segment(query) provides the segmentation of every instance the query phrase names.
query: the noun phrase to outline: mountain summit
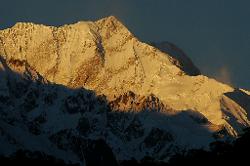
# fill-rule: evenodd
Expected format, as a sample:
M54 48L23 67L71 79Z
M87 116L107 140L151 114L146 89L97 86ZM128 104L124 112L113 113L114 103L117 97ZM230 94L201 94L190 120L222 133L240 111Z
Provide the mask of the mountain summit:
M48 26L29 23L18 23L13 27L0 31L0 53L1 57L0 70L0 103L1 117L0 122L1 140L7 143L0 148L0 154L10 154L20 148L33 151L38 150L69 161L87 160L86 155L90 153L87 144L96 144L96 140L100 139L105 140L105 146L109 147L117 160L123 160L132 158L141 159L146 156L152 156L160 160L166 160L177 151L186 148L198 148L208 146L210 142L219 139L227 139L235 137L246 127L250 125L249 119L250 103L249 92L232 87L200 74L198 70L184 53L174 45L168 43L162 44L156 43L149 45L140 41L115 17L111 16L94 22L84 21L58 27ZM50 146L54 146L54 151L50 151ZM20 132L24 134L19 137Z

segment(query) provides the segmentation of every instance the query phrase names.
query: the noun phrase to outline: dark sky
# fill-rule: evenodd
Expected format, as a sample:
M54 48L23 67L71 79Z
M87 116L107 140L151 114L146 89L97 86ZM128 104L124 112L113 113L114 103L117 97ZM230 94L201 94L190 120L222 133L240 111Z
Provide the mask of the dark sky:
M204 74L216 77L239 87L250 89L250 0L38 0L0 0L0 29L12 26L19 21L28 21L52 25L61 25L67 23L72 23L81 20L95 20L106 16L113 15L117 17L140 39L145 42L156 41L169 41L176 44L185 51L194 62L201 70Z

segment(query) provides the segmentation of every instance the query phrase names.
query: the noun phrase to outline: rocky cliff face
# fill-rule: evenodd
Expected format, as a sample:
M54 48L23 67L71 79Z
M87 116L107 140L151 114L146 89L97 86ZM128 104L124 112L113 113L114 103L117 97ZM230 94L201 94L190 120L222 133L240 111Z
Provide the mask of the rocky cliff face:
M93 161L93 155L101 156L105 154L90 154L88 145L101 143L100 148L109 149L109 154L119 160L123 160L132 158L141 159L146 156L151 156L160 160L166 160L176 152L188 148L206 147L209 143L217 139L227 139L238 136L242 129L249 126L249 105L250 101L249 92L231 87L199 74L198 70L186 57L182 60L176 58L178 52L161 51L156 48L141 42L121 23L115 17L111 16L94 22L79 22L75 24L55 27L26 23L17 23L14 27L0 31L0 53L1 57L0 70L0 105L1 117L0 121L1 145L1 154L10 154L19 149L38 150L72 162L82 161L82 163Z

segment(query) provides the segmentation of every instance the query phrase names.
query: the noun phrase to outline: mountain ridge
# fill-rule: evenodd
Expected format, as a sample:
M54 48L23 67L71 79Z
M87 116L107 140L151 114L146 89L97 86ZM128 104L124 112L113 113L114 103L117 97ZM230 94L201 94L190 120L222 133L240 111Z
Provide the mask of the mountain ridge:
M2 46L1 54L7 56L7 59L17 59L25 60L39 73L44 77L50 81L74 88L83 86L111 98L115 95L125 93L130 90L140 94L147 95L153 93L160 97L163 102L170 103L176 109L206 109L201 105L208 105L208 103L197 103L200 97L207 97L217 101L222 94L233 90L234 89L224 84L214 85L218 83L201 75L194 77L187 77L184 71L181 70L172 57L144 43L142 43L136 38L129 31L117 18L111 16L94 22L79 22L75 24L58 27L39 25L28 23L17 23L13 28L1 31L0 39L7 47ZM203 87L192 88L185 93L177 91L183 87L185 92L193 84L200 85ZM220 87L217 91L205 90L208 86ZM191 95L191 93L198 96L192 96L193 101L187 101L185 95ZM173 91L172 95L165 95L164 92L159 92L159 88L162 91ZM203 95L204 91L209 91L211 96ZM217 118L213 123L224 123ZM175 101L183 100L181 105ZM213 104L217 110L220 106ZM207 116L211 113L201 112ZM162 75L168 76L163 80ZM169 89L167 84L174 87ZM192 92L198 89L199 93ZM31 35L31 40L27 39ZM183 82L187 82L186 86ZM192 106L196 103L195 107ZM188 107L183 105L189 105Z

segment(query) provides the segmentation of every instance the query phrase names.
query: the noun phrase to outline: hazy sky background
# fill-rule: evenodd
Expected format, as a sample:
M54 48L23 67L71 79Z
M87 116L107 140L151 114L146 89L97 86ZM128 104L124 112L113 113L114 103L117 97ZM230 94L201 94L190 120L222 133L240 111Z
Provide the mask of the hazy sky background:
M38 0L0 0L0 29L12 26L17 22L22 21L28 21L52 25L61 25L67 23L73 23L82 20L96 20L105 16L114 15L120 19L138 38L145 42L158 41L169 41L175 44L184 50L204 74L217 77L236 86L242 87L250 89L250 0Z

